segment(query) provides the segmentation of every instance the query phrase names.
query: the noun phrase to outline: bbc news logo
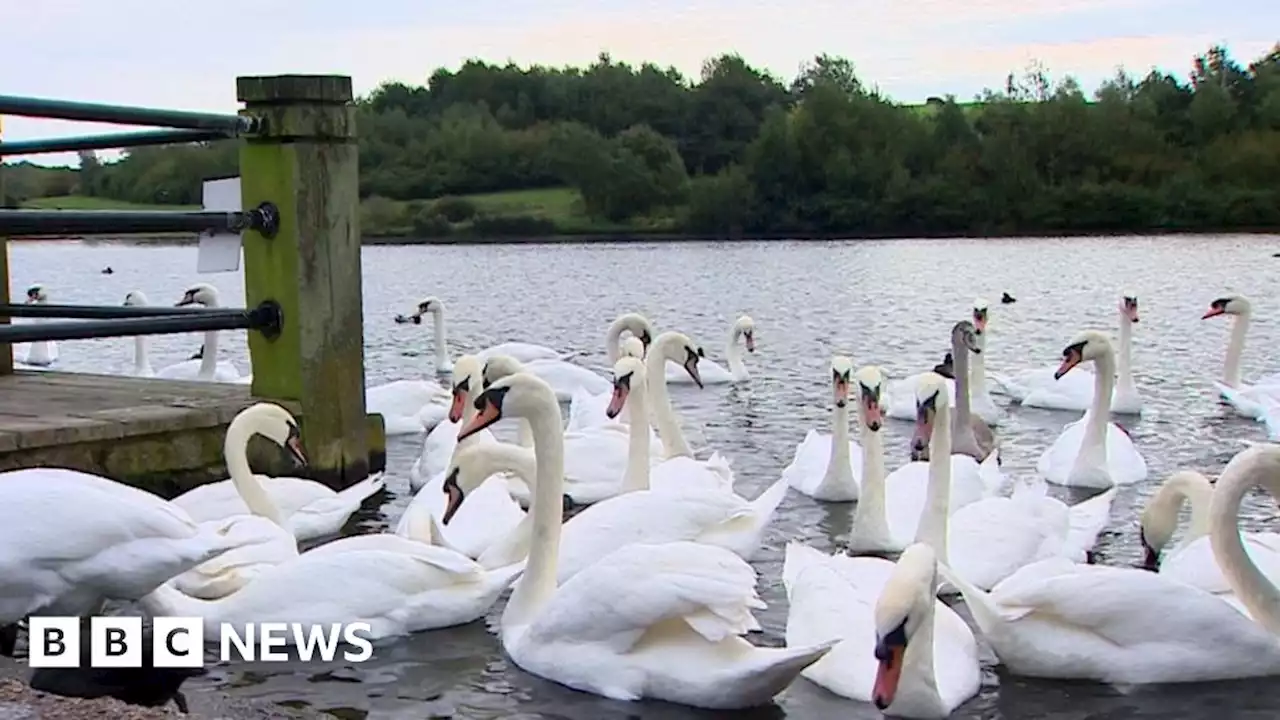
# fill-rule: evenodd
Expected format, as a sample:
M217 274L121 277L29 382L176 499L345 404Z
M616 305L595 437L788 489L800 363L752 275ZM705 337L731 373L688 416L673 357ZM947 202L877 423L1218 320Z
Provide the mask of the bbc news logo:
M220 662L288 662L294 659L286 649L293 646L298 660L309 661L314 658L327 662L335 660L342 645L352 646L356 650L344 649L340 656L347 662L364 662L372 657L371 626L363 622L321 624L265 622L241 624L220 623L218 643ZM72 668L81 666L83 643L88 643L90 668L142 667L145 638L141 617L104 616L90 618L87 638L83 637L81 618L75 617L31 617L28 622L29 646L29 667ZM201 617L154 617L151 639L152 666L160 668L199 668L205 665L205 624Z

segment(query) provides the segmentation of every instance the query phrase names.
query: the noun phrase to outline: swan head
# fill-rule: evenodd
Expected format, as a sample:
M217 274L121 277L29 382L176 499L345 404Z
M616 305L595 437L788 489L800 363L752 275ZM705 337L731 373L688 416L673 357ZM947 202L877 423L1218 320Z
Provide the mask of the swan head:
M558 403L554 390L543 380L529 373L519 372L494 381L476 397L473 404L478 413L457 433L459 442L507 417L533 418L549 411L559 416ZM466 494L457 482L450 484L447 475L444 490L449 499L441 522L447 525L466 498Z
M979 332L976 328L974 324L967 320L958 321L953 327L952 332L952 336L953 354L955 348L967 348L971 353L980 354L982 350L978 337Z
M627 313L618 317L613 324L619 334L624 331L630 332L633 337L638 338L646 352L654 338L654 330L652 324L645 316L638 313ZM643 357L643 353L638 356Z
M395 322L400 323L406 323L421 324L422 320L422 316L428 313L439 314L443 312L443 305L442 301L435 297L428 297L421 301L417 306L414 313L408 316L400 315L395 316Z
M447 498L446 509L440 520L444 524L448 524L468 494L476 490L493 474L493 463L489 460L494 453L495 443L478 443L458 446L446 471L443 488Z
M989 304L987 300L982 298L978 298L973 301L972 320L975 330L979 335L986 331L988 319L988 312Z
M641 338L630 336L621 341L620 346L620 357L644 358L646 353L646 346Z
M486 361L481 371L482 381L482 389L486 389L499 380L523 371L525 366L517 359L508 355L493 355Z
M48 296L43 285L37 284L32 284L26 291L26 299L25 304L47 303Z
M642 387L646 379L644 363L639 358L631 357L623 357L614 365L613 374L613 393L609 404L606 409L606 416L610 419L616 418L622 411L633 388Z
M877 708L883 711L893 703L900 680L908 644L928 619L936 588L936 554L927 544L915 543L904 550L896 563L877 600L874 613L876 640L874 651L878 667L871 697Z
M1128 293L1124 293L1121 298L1119 309L1123 317L1129 322L1135 324L1139 323L1139 308L1137 294Z
M913 455L920 457L927 450L933 431L937 414L940 409L948 408L950 400L945 378L936 373L928 372L921 375L916 387L916 422L911 446Z
M834 405L838 408L846 408L848 400L849 389L854 371L853 362L846 356L834 356L831 361L833 399Z
M211 285L206 283L199 283L188 288L184 293L182 297L175 305L175 307L182 307L197 304L207 307L217 307L219 302L219 298L217 290Z
M658 336L655 342L659 347L663 358L677 363L681 365L700 389L704 387L698 367L699 360L705 357L705 351L699 346L695 345L691 339L686 334L674 331L668 331Z
M455 423L459 422L463 416L464 404L471 394L477 392L481 389L483 365L478 357L472 354L467 354L458 358L452 371L452 400L448 416L449 421Z
M241 428L250 435L255 434L261 435L287 450L297 466L306 466L307 456L302 446L299 426L296 420L285 408L273 403L257 403L242 411L233 419L228 431L233 427Z
M736 320L734 327L736 332L741 334L743 338L746 350L751 353L755 353L755 342L754 338L755 326L754 320L749 315L743 315Z
M854 376L858 384L858 391L860 402L861 423L869 430L877 433L883 425L883 412L881 404L881 394L885 378L880 368L873 366L865 366L857 370Z
M1251 315L1251 302L1242 295L1230 295L1217 298L1210 303L1210 307L1201 318L1206 319L1222 315L1247 316Z
M1183 470L1170 475L1147 502L1140 516L1140 541L1144 552L1143 569L1158 571L1161 553L1170 543L1177 529L1179 512L1184 499L1190 500L1194 509L1198 503L1206 504L1210 501L1213 489L1209 479L1202 474L1193 470Z
M126 294L123 302L123 306L134 307L148 306L149 302L148 297L141 291L135 290Z
M1095 361L1114 352L1110 340L1106 334L1100 331L1091 330L1082 332L1075 336L1063 350L1061 363L1054 375L1055 380L1060 378L1073 368L1086 361Z

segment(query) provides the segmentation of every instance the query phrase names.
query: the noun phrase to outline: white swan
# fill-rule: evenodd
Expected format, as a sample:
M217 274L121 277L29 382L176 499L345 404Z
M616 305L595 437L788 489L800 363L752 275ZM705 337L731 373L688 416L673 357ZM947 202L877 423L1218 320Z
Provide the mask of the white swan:
M670 458L679 456L692 457L693 453L682 431L670 399L666 369L667 362L677 362L699 388L703 387L699 364L705 353L685 334L673 331L661 333L654 341L645 358L645 363L649 400L658 437L662 444L665 457Z
M150 362L148 350L148 338L144 334L134 337L134 361L130 374L139 377L152 377L156 374ZM123 305L129 307L142 307L149 306L149 300L142 291L135 290L128 293L124 299Z
M1242 383L1240 366L1248 329L1252 318L1252 303L1240 294L1216 298L1201 319L1227 315L1235 317L1224 363L1222 381L1213 383L1222 401L1232 407L1241 416L1256 419L1263 419L1267 400L1280 402L1280 373L1274 373L1260 378L1251 385Z
M479 397L480 413L462 432L464 436L507 416L525 417L532 426L537 464L532 514L531 551L526 572L516 585L501 618L500 634L505 652L519 668L575 689L618 700L656 699L711 709L735 709L767 704L806 667L827 653L831 642L803 648L761 648L739 636L761 627L750 611L763 606L755 591L756 573L746 562L723 548L691 542L623 545L559 585L562 526L563 433L554 391L543 381L523 372L497 381ZM453 485L445 524L466 498L466 491Z
M230 361L218 361L219 331L211 330L204 333L204 341L200 359L187 360L161 368L155 376L162 379L233 383L243 380L239 371ZM174 307L181 307L198 304L208 308L219 308L219 294L212 285L201 283L189 287Z
M1231 594L1231 587L1215 560L1209 535L1210 530L1209 511L1213 490L1209 480L1203 475L1190 469L1172 474L1147 502L1140 519L1140 537L1144 552L1144 567L1214 594ZM1242 533L1249 556L1273 582L1280 580L1280 534L1268 532ZM1180 542L1167 551L1177 527L1179 513L1184 501L1190 505L1190 526Z
M18 345L12 348L15 360L15 364L26 369L46 369L55 363L59 357L56 342L52 341L36 341L27 344L24 351ZM35 284L27 288L25 304L48 304L48 295L43 285ZM42 318L35 321L42 322Z
M653 339L653 327L647 318L637 313L626 313L615 319L606 332L605 347L610 367L623 355L644 358ZM604 412L611 399L612 391L593 394L584 388L577 388L570 402L569 415L566 427L567 431L579 430L607 423ZM627 339L622 339L622 332L632 333Z
M988 342L990 335L988 331L989 315L989 302L982 298L976 298L973 303L972 315L978 347L972 356L970 368L970 400L972 411L990 425L994 426L999 424L1004 413L992 398L986 372L986 360L988 356Z
M389 534L339 539L270 568L236 593L214 600L202 600L190 597L167 585L141 599L140 605L151 614L203 617L207 642L217 638L220 623L286 622L303 624L305 634L325 633L332 624L366 622L372 627L366 638L374 641L421 631L465 624L482 617L521 571L522 565L488 571L456 551Z
M900 380L888 381L882 390L883 408L885 417L901 420L909 420L914 421L916 417L916 394L919 384L928 376L936 374L932 371L928 371L914 374ZM942 377L947 389L949 405L954 407L956 400L956 387L953 379Z
M1124 684L1191 682L1267 676L1280 673L1280 611L1276 588L1258 573L1241 546L1236 516L1242 496L1252 485L1262 482L1280 485L1280 448L1259 446L1240 453L1227 465L1214 492L1210 512L1214 552L1232 588L1254 619L1214 595L1161 574L1138 569L1072 563L1061 559L1045 560L1022 568L987 593L954 576L944 564L940 573L960 589L975 621L1003 665L1015 675Z
M1141 415L1143 408L1143 400L1135 384L1132 369L1132 340L1133 326L1139 322L1139 309L1137 296L1126 293L1121 299L1119 307L1119 341L1116 377L1110 408L1112 414ZM1091 374L1083 372L1069 372L1055 381L1032 389L1021 401L1022 406L1075 411L1086 411L1091 405L1096 383Z
M296 420L282 407L269 403L258 403L238 413L227 429L224 441L224 455L231 483L251 514L234 518L257 532L252 540L195 567L169 581L178 590L194 597L208 599L223 597L237 591L266 569L298 556L297 539L284 526L277 509L260 481L251 471L247 457L249 438L258 433L281 447L288 447L297 462L305 463L305 459L296 443L289 443L298 434Z
M1095 364L1093 405L1083 418L1067 425L1055 441L1040 457L1037 463L1037 472L1051 483L1067 486L1107 489L1115 485L1126 485L1142 481L1147 475L1146 463L1126 431L1110 421L1105 398L1110 397L1114 383L1115 354L1110 341L1104 333L1097 331L1086 331L1077 335L1062 352L1063 360L1057 372L1059 378L1081 363L1091 361Z
M750 374L743 361L742 349L737 342L741 339L747 352L755 353L755 324L751 317L744 315L737 319L731 327L725 351L729 370L708 359L700 366L700 385L750 381ZM665 368L667 383L693 383L694 381L684 369L679 361L669 361Z
M414 313L407 316L397 316L396 321L420 324L423 315L431 314L433 322L433 341L437 372L450 373L453 368L446 337L445 307L443 301L435 297L428 297L419 303ZM507 355L526 363L542 360L562 360L572 357L575 353L564 353L546 346L522 342L505 342L473 353L483 361L497 355Z
M959 614L936 598L936 553L925 543L908 546L896 563L881 558L830 556L798 543L789 543L786 552L782 577L790 605L785 633L787 646L803 646L834 639L839 641L828 655L804 670L802 676L840 696L874 704L888 716L940 720L979 691L981 676L976 638Z
M152 494L98 476L57 468L35 468L0 473L5 499L0 505L0 624L13 624L30 614L79 615L96 613L104 599L137 600L172 578L241 544L233 520L205 525L198 524L181 509Z
M410 434L433 430L445 420L454 399L453 393L431 378L414 380L398 380L366 388L365 395L366 411L383 415L385 431L388 436ZM454 369L444 342L443 315L436 315L435 319L437 338L435 349L437 372L448 373ZM413 316L421 323L421 314ZM424 301L423 307L432 301Z
M361 505L365 499L383 488L382 473L377 473L338 493L316 481L293 477L270 477L256 474L252 475L267 492L283 523L299 542L339 533L346 521ZM229 479L195 487L170 501L202 523L251 513L233 480ZM290 437L283 443L300 461L305 462L297 425L291 424Z
M439 423L426 434L418 457L410 469L409 485L411 490L417 492L430 481L444 472L458 444L457 439L458 430L474 410L468 403L481 391L483 362L475 355L459 356L452 372L452 399L446 420ZM472 439L491 441L496 440L491 432L486 432Z
M861 477L853 472L855 458L861 471L863 449L849 437L849 396L854 368L851 360L843 356L832 357L830 366L833 397L831 420L833 430L828 434L811 429L796 449L792 461L782 472L782 476L792 488L819 501L834 502L849 502L858 500ZM876 406L875 417L868 416L863 433L878 431L880 423ZM861 404L864 388L860 383L857 392Z

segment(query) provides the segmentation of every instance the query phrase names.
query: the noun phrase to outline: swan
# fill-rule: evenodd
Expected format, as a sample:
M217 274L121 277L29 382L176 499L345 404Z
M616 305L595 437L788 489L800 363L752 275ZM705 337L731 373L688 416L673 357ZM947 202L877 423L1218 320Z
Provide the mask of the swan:
M746 352L755 353L755 324L751 317L744 315L737 319L731 327L726 347L728 370L714 362L707 360L700 368L701 375L699 385L750 381L750 374L743 361L742 351L737 340L742 339ZM684 384L695 382L677 361L669 361L665 368L666 382Z
M295 461L305 465L306 459L296 442L289 442L298 435L297 422L285 408L269 403L258 403L238 413L227 428L224 441L224 454L232 485L251 514L237 517L244 523L252 523L258 533L254 539L195 567L169 581L176 588L187 595L207 599L223 597L240 589L265 569L298 556L297 540L284 526L278 511L263 485L250 469L247 457L249 439L255 434L263 436L277 445L288 448Z
M960 590L974 620L1004 666L1014 674L1042 678L1087 680L1115 684L1137 684L1212 681L1280 674L1280 610L1276 606L1276 588L1259 575L1240 543L1236 516L1243 493L1258 482L1280 483L1280 448L1259 446L1242 451L1226 467L1214 491L1210 509L1212 548L1224 574L1253 619L1219 597L1159 573L1136 569L1072 563L1057 557L1023 567L987 593L972 586L940 564L940 574Z
M218 360L218 345L219 331L211 330L205 333L201 357L197 360L187 360L161 368L154 377L162 379L231 383L243 380L239 371L231 362ZM212 285L201 283L189 287L174 307L183 307L196 304L209 308L219 308L219 294Z
M58 358L58 352L56 342L47 340L28 343L25 353L19 352L17 347L13 348L16 364L25 369L45 369L54 364ZM27 288L25 304L48 304L48 295L43 285L35 284Z
M670 458L681 456L692 457L693 453L682 431L670 399L666 370L666 362L677 362L699 388L704 387L700 370L700 362L705 356L702 348L695 345L687 335L673 331L663 333L656 338L645 358L648 393L658 438L660 439L665 457Z
M926 377L937 373L930 371L915 374L896 381L889 381L883 389L882 394L884 415L889 418L914 421L917 415L915 400L917 387ZM954 407L956 402L954 378L944 378L949 398L949 405Z
M1144 552L1143 567L1214 594L1230 594L1231 588L1214 558L1209 536L1210 528L1208 513L1213 491L1210 481L1203 475L1191 470L1182 470L1171 475L1147 502L1140 519L1140 537ZM1242 533L1250 558L1261 567L1263 573L1274 581L1280 578L1280 533L1249 532ZM1180 543L1167 551L1177 527L1179 513L1184 501L1190 505L1190 525Z
M1134 382L1131 359L1133 326L1139 322L1139 309L1137 296L1126 293L1121 299L1119 307L1119 345L1116 378L1110 409L1113 414L1140 415L1143 409L1143 400ZM1022 406L1075 411L1085 411L1091 406L1094 389L1094 379L1086 373L1076 372L1065 375L1053 382L1032 389L1021 401Z
M974 351L970 368L970 403L973 412L988 424L992 426L998 425L1003 414L992 398L987 380L986 367L989 313L989 303L986 299L978 298L973 301L972 323L975 328L978 349Z
M235 520L200 525L183 510L150 493L94 475L59 468L33 468L0 473L5 499L0 505L0 625L6 626L0 634L0 650L12 656L17 622L30 614L81 615L97 613L105 599L137 600L172 578L243 543Z
M433 322L433 342L436 361L436 368L439 373L447 373L452 371L453 363L450 359L446 336L445 305L438 297L428 297L419 303L414 313L407 316L397 316L397 322L410 322L420 325L423 315L431 314ZM572 357L575 353L563 353L546 346L522 342L505 342L474 353L483 361L497 355L508 355L526 363L542 360L562 360Z
M454 550L388 534L348 537L323 545L268 569L239 591L214 601L192 598L167 585L142 598L139 605L152 614L203 618L206 640L217 638L221 624L281 622L302 624L307 636L325 631L335 623L367 622L371 629L364 637L371 641L469 623L483 617L523 569L522 565L488 571Z
M913 461L896 470L886 478L884 474L883 442L879 432L864 432L861 498L855 511L849 546L854 552L899 552L916 540L929 539L941 556L945 558L945 519L947 515L994 492L999 484L971 457L951 453L950 407L946 393L945 379L935 373L925 373L917 386L917 424L912 442L913 450L918 453L926 442L930 445L930 461ZM877 367L865 367L857 373L863 399L862 413L877 405L884 382L882 372ZM996 461L994 457L987 461L993 467Z
M655 699L710 709L736 709L768 704L808 666L829 652L832 641L799 648L765 648L752 645L740 636L761 627L750 611L764 605L755 592L756 572L742 559L724 548L692 542L630 543L607 537L617 547L560 585L561 539L586 514L604 505L593 506L564 526L561 509L564 462L562 423L554 392L543 380L524 372L495 381L477 400L480 413L461 432L462 438L507 416L524 417L532 425L537 469L532 506L531 550L526 571L514 589L500 620L500 635L505 652L515 665L530 673L574 689L617 700ZM459 485L446 485L450 506L442 521L447 525L468 495ZM644 494L631 493L616 500Z
M453 394L439 383L430 379L398 380L367 388L365 392L365 404L368 412L382 415L387 436L419 433L433 430L444 421L454 400ZM437 371L444 373L452 372L453 364L449 359L444 343L444 329L442 315L436 318L437 341L436 345Z
M829 435L810 429L802 442L797 446L792 461L782 472L782 476L792 488L816 500L828 502L850 502L858 500L861 477L855 475L852 467L855 457L861 470L862 448L849 438L849 392L854 370L852 362L848 357L837 356L832 358L830 366L833 397L831 420L833 429ZM868 424L864 426L863 434L879 431L878 406L875 417L868 417Z
M937 555L927 544L915 543L906 548L896 563L881 558L830 556L795 541L786 547L783 575L789 606L785 635L787 646L802 646L833 639L839 640L829 654L803 671L802 676L840 696L874 704L888 716L940 720L979 691L981 676L977 644L972 631L956 612L936 598Z
M1145 461L1126 432L1110 421L1105 399L1111 397L1114 378L1115 356L1111 342L1103 332L1086 331L1077 335L1062 352L1063 360L1056 374L1059 378L1081 363L1091 361L1096 365L1092 406L1081 419L1067 425L1055 441L1040 457L1036 469L1048 482L1060 485L1103 489L1142 481L1148 475Z
M134 338L135 349L134 354L134 362L130 374L139 377L154 377L156 373L150 362L148 351L148 340L146 335L139 335ZM142 291L136 290L130 292L125 296L123 305L127 307L144 307L150 304L147 297Z
M459 356L452 372L452 400L446 420L439 423L426 434L419 456L410 469L409 487L416 493L431 480L444 472L457 445L457 430L474 409L469 407L469 401L481 390L483 362L475 355ZM491 441L496 440L491 432L487 431L473 439Z
M1280 398L1262 398L1262 404L1261 420L1264 424L1268 435L1268 439L1272 442L1280 443Z
M1239 416L1262 420L1266 404L1263 399L1280 400L1280 372L1260 378L1255 384L1247 385L1242 382L1240 365L1248 330L1252 317L1252 303L1240 294L1216 298L1201 319L1206 319L1227 315L1235 317L1224 363L1222 381L1214 383L1222 401L1232 407Z
M952 453L970 456L980 463L997 450L998 442L991 428L983 418L971 411L969 359L970 353L981 357L982 350L975 326L967 320L956 323L951 333L953 368L955 376L954 389L955 412L951 417ZM912 456L912 460L928 460L928 448L922 444L919 453Z
M607 330L605 338L606 356L611 367L622 356L644 357L653 339L653 327L647 318L637 313L627 313L616 318ZM611 399L612 391L593 393L583 388L577 388L571 400L566 429L570 431L605 424L604 411ZM623 340L622 332L631 332L630 336Z
M366 499L383 488L383 473L377 473L341 491L337 492L316 481L293 477L270 477L257 474L251 475L266 491L282 522L298 541L305 541L336 534ZM199 522L208 522L246 514L250 512L232 478L195 487L170 501ZM305 459L297 424L291 424L289 437L284 444L296 458Z

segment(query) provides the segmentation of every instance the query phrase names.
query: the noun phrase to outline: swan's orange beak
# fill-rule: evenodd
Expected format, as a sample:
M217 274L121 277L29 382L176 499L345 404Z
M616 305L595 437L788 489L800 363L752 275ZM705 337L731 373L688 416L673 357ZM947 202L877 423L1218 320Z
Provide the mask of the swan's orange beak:
M880 658L876 676L873 687L872 698L876 707L882 711L888 708L894 701L902 672L905 647L901 646L894 646L887 649L884 657Z
M629 396L630 388L630 374L615 381L613 391L610 402L606 409L606 416L610 419L616 418L622 411Z
M1208 311L1203 314L1202 319L1207 319L1225 314L1225 310L1220 307L1211 307Z
M305 467L308 461L306 454L301 444L301 438L297 435L291 435L286 442L286 446L291 456L299 467Z
M987 326L987 310L975 308L973 312L973 322L975 329L978 333L984 333Z
M869 430L874 432L879 431L883 424L883 410L879 403L878 395L864 391L863 396L863 407L865 422Z
M744 339L746 350L751 353L755 353L755 344L753 332L746 332L744 335Z
M833 401L836 407L843 408L847 405L849 386L848 379L838 373L836 373L833 383Z
M448 415L449 421L453 423L459 422L463 415L467 394L464 390L461 384L454 386L452 393L452 400Z
M923 459L932 437L932 433L935 416L935 410L932 400L926 403L918 404L915 425L911 445L913 459Z
M1082 357L1079 348L1068 348L1060 365L1054 374L1055 381L1059 379L1072 369L1082 362Z
M443 491L447 497L447 502L446 507L441 519L442 525L448 525L464 501L465 495L457 482L459 471L455 466L447 477L443 485Z
M464 426L460 430L457 439L460 441L492 425L502 419L501 410L492 402L488 400L487 393L478 398L476 404L480 411Z

